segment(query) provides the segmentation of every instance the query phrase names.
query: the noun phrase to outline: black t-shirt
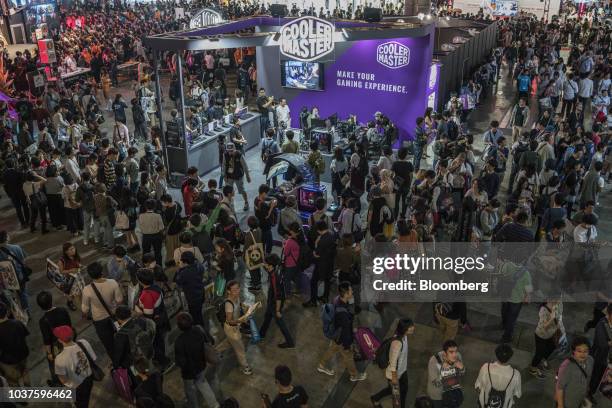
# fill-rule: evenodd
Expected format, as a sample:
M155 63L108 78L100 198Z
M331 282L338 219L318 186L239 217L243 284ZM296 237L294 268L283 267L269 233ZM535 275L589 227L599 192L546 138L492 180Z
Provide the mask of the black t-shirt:
M399 189L400 187L406 191L408 191L410 187L412 174L414 172L414 168L412 163L408 161L404 161L398 160L393 163L391 169L395 174L403 180L402 186L397 186Z
M290 393L282 394L278 394L274 400L272 404L272 408L299 408L303 405L308 404L308 396L304 388L298 385L293 387L293 389Z
M256 101L258 108L259 113L267 115L269 109L263 106L268 102L268 97L266 96L259 96Z
M61 307L57 307L44 313L43 317L39 321L39 325L43 340L43 345L50 346L56 341L56 337L53 335L52 330L57 327L65 325L68 326L72 326L70 316L67 310Z
M26 338L29 334L29 332L24 324L19 321L10 319L0 323L0 362L7 364L15 364L24 360L29 354L28 346L26 342Z

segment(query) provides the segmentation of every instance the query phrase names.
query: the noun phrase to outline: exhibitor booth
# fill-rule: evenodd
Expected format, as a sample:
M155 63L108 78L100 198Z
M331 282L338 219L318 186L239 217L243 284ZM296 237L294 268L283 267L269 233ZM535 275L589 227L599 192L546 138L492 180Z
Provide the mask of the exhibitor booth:
M284 18L262 16L243 19L207 27L149 36L145 41L155 52L155 70L159 71L159 58L163 51L175 51L182 62L182 52L251 47L256 47L257 84L278 100L285 97L291 110L291 121L295 126L300 123L300 111L317 107L321 119L320 127L340 127L349 117L354 125L363 125L375 121L377 112L382 112L396 127L395 145L413 138L416 118L422 115L437 87L437 74L432 84L432 70L437 70L437 66L432 64L434 37L434 24L414 18L378 22L328 21L314 17ZM218 167L218 135L228 133L232 118L224 118L215 123L209 124L206 132L196 135L189 134L184 120L177 120L178 128L170 131L179 140L165 145L170 173L184 173L189 166L196 166L203 175ZM242 133L247 141L245 150L258 145L261 135L259 112L241 112ZM155 75L159 120L164 125L169 118L168 112L162 112L161 105L159 75ZM186 90L179 86L178 116L185 119L188 108L185 104ZM179 84L183 84L182 64L177 63ZM328 148L344 142L331 138ZM332 158L326 150L327 162Z

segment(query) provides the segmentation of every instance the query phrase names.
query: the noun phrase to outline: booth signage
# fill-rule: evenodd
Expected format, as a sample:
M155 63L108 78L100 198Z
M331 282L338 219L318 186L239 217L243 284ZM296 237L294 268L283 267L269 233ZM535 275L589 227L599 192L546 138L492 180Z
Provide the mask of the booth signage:
M410 61L410 49L402 44L395 41L391 41L380 45L377 48L377 61L381 64L392 69L396 69L407 66Z
M225 20L221 13L213 9L205 8L195 13L192 18L191 16L189 27L192 29L199 28L203 28L212 25L218 24L224 22Z
M334 43L333 39L334 31L334 25L330 22L315 17L307 16L292 21L286 24L281 27L281 42L280 49L282 55L297 61L308 62L316 60L330 53L334 50Z

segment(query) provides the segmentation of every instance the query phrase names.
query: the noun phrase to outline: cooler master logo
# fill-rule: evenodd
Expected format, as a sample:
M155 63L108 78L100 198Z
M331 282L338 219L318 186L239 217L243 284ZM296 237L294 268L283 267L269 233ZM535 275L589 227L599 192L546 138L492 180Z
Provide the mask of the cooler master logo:
M410 61L410 52L409 48L395 41L391 41L380 45L377 48L377 61L381 64L389 68L394 69L400 68L408 65Z
M322 57L332 52L334 48L333 36L334 32L334 25L327 21L314 17L306 16L292 21L281 27L281 45L280 43L281 54L292 59L305 62L313 61Z

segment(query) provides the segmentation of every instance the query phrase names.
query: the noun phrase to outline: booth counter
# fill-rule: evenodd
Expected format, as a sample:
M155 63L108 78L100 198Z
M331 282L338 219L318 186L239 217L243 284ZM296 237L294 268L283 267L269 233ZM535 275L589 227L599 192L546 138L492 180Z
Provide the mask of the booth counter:
M201 176L210 172L219 166L219 153L217 140L220 135L224 135L227 143L229 140L229 133L231 128L228 127L209 136L204 136L197 139L190 145L185 155L185 149L181 147L167 146L167 155L170 173L177 173L184 174L186 168L194 166L199 170ZM241 121L241 130L247 142L245 150L258 146L261 140L260 131L260 113L250 112Z

